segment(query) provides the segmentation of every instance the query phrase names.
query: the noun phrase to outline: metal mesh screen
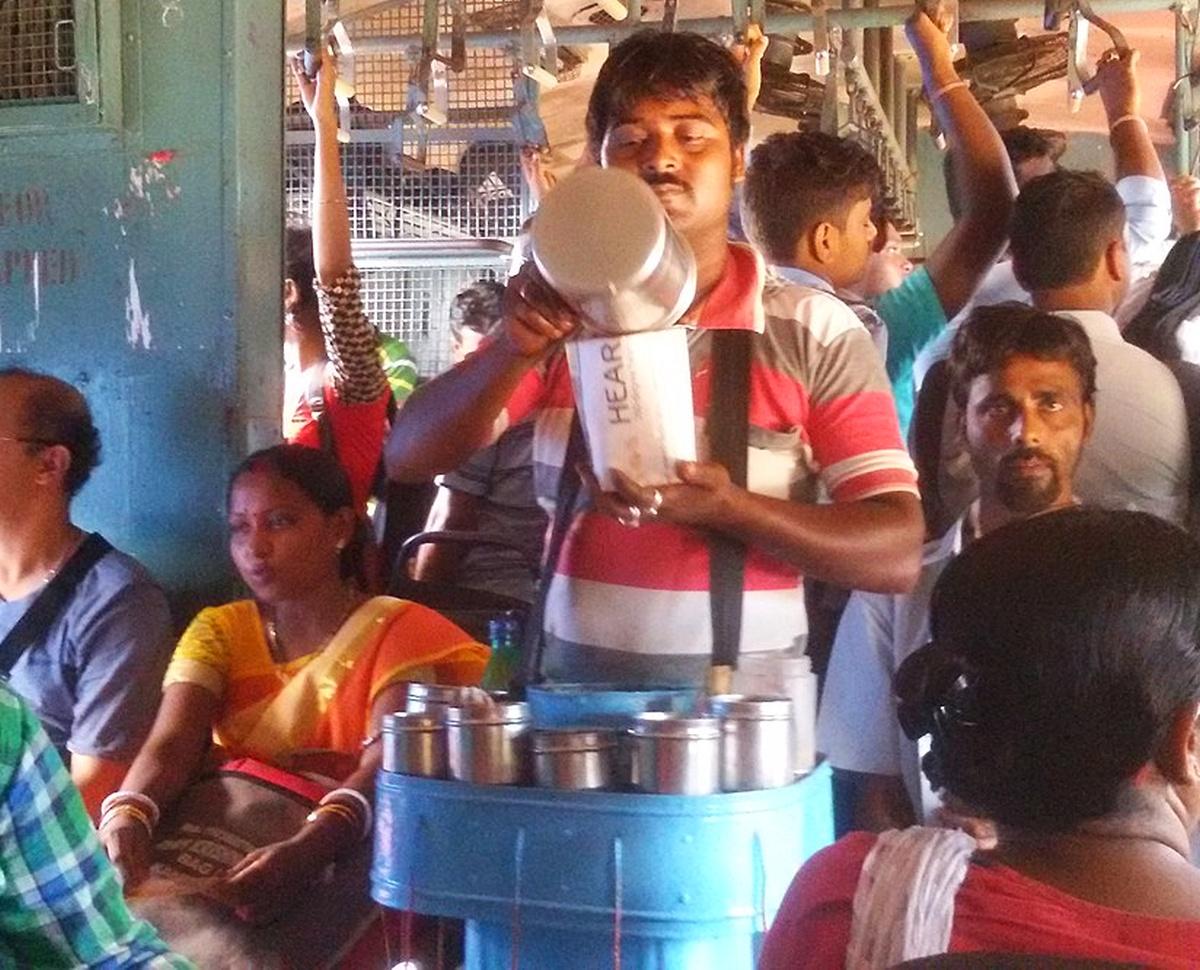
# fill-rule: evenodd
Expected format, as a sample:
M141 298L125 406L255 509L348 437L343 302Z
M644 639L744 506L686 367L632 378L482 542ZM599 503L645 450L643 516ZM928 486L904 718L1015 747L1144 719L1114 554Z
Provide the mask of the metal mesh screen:
M0 104L27 103L58 103L77 101L77 82L75 68L73 0L0 0Z
M447 260L432 260L424 265L407 265L391 267L381 264L368 264L364 271L364 298L368 314L380 330L404 341L412 352L422 376L429 378L450 366L450 307L453 296L478 279L503 279L505 267L498 259L490 265L474 262L470 264L454 263Z
M530 199L520 171L520 149L512 123L514 56L510 49L468 47L463 72L444 71L445 87L431 91L431 99L448 116L445 126L417 126L407 112L410 82L420 50L378 54L355 54L350 143L342 145L341 155L354 239L373 242L370 259L361 260L367 310L378 329L405 341L413 352L423 376L430 376L449 366L449 306L454 295L479 278L504 278L506 260L479 254L412 256L409 248L419 240L515 239L529 210ZM313 176L312 129L289 73L286 91L285 205L291 213L307 216ZM419 35L423 5L411 3L344 19L352 43L367 37ZM467 0L467 30L503 27L516 20L516 4L495 0ZM392 257L380 256L379 241L397 241ZM449 3L442 3L442 32L451 30Z
M514 238L518 234L528 206L527 193L520 172L520 148L515 143L503 141L436 142L429 145L426 166L415 165L390 142L358 141L342 146L343 175L346 182L353 236L364 239ZM286 149L285 184L287 211L307 215L312 183L313 151L310 138L291 140Z

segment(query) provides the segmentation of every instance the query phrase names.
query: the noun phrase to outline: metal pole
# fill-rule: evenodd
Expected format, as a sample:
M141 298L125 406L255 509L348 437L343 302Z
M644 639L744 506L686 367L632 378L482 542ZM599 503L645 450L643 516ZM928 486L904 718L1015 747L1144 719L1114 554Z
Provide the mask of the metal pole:
M963 22L1003 20L1042 17L1045 5L1039 0L961 0L960 13ZM903 23L910 11L908 7L890 7L833 9L828 12L829 24L852 30L894 27ZM615 43L639 29L639 25L616 23L605 25L576 25L557 27L555 33L559 44L592 44ZM422 43L419 34L355 38L356 52L364 54L401 53ZM1092 7L1098 13L1130 13L1167 10L1175 7L1177 0L1092 0ZM768 13L764 27L765 32L783 34L809 32L813 27L813 19L810 13ZM676 28L708 35L728 34L732 28L731 16L677 20ZM507 47L513 43L515 34L510 30L467 33L467 46L482 47Z
M873 85L878 91L881 66L879 48L879 29L871 29L859 32L863 38L862 52L864 68ZM866 0L865 6L872 9L878 9L879 0Z
M1176 66L1175 77L1181 79L1175 89L1173 120L1175 144L1175 166L1177 174L1185 175L1190 173L1192 164L1191 135L1187 125L1192 109L1192 86L1189 76L1192 69L1192 42L1184 6L1180 5L1176 10Z
M879 30L878 34L879 40L878 55L879 59L879 82L877 86L877 91L881 104L885 107L887 116L894 126L896 121L893 109L893 85L895 73L894 40L894 28L888 27Z

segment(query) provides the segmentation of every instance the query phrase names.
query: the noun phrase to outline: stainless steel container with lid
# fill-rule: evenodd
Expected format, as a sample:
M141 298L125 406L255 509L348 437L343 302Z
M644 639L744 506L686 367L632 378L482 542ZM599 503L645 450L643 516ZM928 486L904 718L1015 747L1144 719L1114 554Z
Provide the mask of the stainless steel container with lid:
M614 769L617 746L616 736L613 732L591 728L558 728L534 731L532 744L535 781L540 787L574 790L596 790L614 787L615 773Z
M466 687L413 682L408 684L407 697L405 708L408 713L428 713L441 710L453 706L461 706L469 701L470 693Z
M613 336L669 327L683 316L696 296L696 263L688 243L674 230L655 191L641 179L622 170L594 167L575 172L552 190L540 205L533 222L531 244L533 260L546 282L583 314L585 326L595 334Z
M449 773L452 779L479 784L511 785L528 783L530 776L530 744L532 724L528 706L524 701L489 705L482 704L447 708L444 712Z
M681 715L649 711L636 717L632 732L632 784L643 791L667 794L705 795L720 791L720 722L713 717Z
M743 791L782 787L791 784L794 779L794 734L792 728L793 705L790 699L778 696L729 694L712 696L708 702L708 710L721 723L721 788L726 791Z
M433 712L395 712L384 716L382 726L382 768L386 771L432 778L445 778L447 774L447 751L445 726L441 711Z

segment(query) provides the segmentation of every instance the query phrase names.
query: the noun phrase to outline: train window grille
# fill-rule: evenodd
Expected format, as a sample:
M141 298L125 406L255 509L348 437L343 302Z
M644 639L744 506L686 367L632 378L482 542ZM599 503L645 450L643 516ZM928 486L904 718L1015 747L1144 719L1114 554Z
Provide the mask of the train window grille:
M471 253L470 240L515 240L532 204L520 170L520 146L513 125L515 52L509 48L468 47L462 73L448 71L440 105L448 118L444 126L417 125L409 113L409 83L419 51L355 54L349 143L340 148L355 243L369 243L374 259L361 260L366 308L379 330L404 340L413 352L423 376L431 376L450 364L449 306L455 294L478 278L504 279L508 262L487 247ZM290 213L307 214L312 187L312 132L289 74L285 95L285 206ZM351 42L372 37L420 34L422 4L405 4L344 19ZM467 0L467 30L488 28L507 6L494 0ZM422 241L459 241L452 254L411 256L412 248ZM395 242L393 263L377 256L387 241ZM442 29L450 30L449 4L443 4Z
M76 20L74 0L0 0L0 110L8 106L70 103L79 101L79 88L76 58Z

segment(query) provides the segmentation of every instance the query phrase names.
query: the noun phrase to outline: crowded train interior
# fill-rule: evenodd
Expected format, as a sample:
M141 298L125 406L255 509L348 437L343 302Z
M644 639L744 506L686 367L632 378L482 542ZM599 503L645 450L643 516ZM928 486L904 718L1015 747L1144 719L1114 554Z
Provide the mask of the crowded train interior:
M877 970L888 968L1200 968L1200 0L0 0L0 968L199 968L205 970Z

